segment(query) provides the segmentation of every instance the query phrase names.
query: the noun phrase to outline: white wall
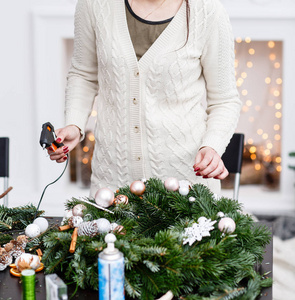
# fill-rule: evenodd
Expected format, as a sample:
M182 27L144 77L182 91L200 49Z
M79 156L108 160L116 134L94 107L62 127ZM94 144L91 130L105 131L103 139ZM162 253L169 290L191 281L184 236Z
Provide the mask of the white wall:
M50 39L50 35L46 31L42 34L43 19L37 17L44 7L43 13L51 9L69 16L70 23L67 29L56 20L50 26L55 26L55 31L64 31L64 36L73 30L72 15L75 0L12 0L3 2L0 12L0 35L1 39L0 56L0 136L8 136L10 140L10 185L14 188L9 195L9 206L17 206L31 202L36 204L46 183L53 181L62 172L63 166L50 161L39 145L39 139L42 122L51 121L56 128L63 126L63 98L62 91L63 79L55 76L55 69L65 67L60 65L60 61L51 61L48 57L49 53L43 45ZM294 74L294 58L288 65L287 71L284 75L285 84L283 88L287 87L283 101L285 118L283 124L285 131L283 146L283 165L285 169L283 180L283 193L271 194L259 193L251 188L242 188L241 193L241 201L245 202L247 210L261 212L267 210L271 212L278 210L294 210L293 183L294 178L292 172L286 170L288 159L287 155L288 151L295 150L292 134L295 120L293 116L295 112L294 101L293 82ZM289 15L285 20L293 28L295 17L292 13L295 1L287 0L223 0L231 16L235 35L244 37L249 35L253 38L261 39L261 31L265 36L265 40L279 38L283 27L278 26L274 31L275 37L270 36L274 32L265 27L262 31L257 30L264 26L262 21L272 15L277 23L284 16ZM63 215L63 202L72 196L87 195L88 190L81 190L69 183L69 176L65 175L61 180L47 189L41 208L46 210L46 214ZM290 45L289 50L284 52L290 59L290 54L294 49L294 43L288 39L287 34L294 37L292 29L282 37L287 39L286 45ZM36 73L36 64L46 66L42 72ZM251 25L248 32L243 24L243 18ZM35 12L35 21L38 26L33 27L33 12ZM36 37L32 34L37 34L40 43L36 46ZM45 49L46 50L36 54L36 49ZM267 24L274 24L273 20L269 20ZM283 7L287 7L286 11L281 11ZM59 42L55 47L62 47ZM253 4L255 9L249 9ZM56 51L54 46L51 52ZM56 90L51 90L56 86ZM260 198L264 200L259 202Z

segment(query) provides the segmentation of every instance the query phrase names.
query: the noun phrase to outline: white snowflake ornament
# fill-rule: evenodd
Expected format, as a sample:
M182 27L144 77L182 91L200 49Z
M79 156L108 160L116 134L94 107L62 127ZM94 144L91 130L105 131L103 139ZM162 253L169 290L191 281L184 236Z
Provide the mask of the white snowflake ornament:
M189 243L190 247L196 240L201 241L203 237L208 236L210 236L209 230L210 231L214 229L214 224L218 221L211 221L211 219L207 219L206 217L201 217L198 219L198 223L193 223L192 227L185 228L184 236L183 241L183 245Z

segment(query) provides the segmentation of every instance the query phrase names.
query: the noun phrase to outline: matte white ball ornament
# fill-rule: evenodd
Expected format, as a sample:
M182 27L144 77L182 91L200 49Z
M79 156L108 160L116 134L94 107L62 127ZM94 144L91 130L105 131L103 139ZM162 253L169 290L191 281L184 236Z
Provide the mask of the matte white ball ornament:
M95 197L95 202L99 205L106 208L112 205L114 200L114 195L113 191L108 188L101 188L96 192Z
M139 181L135 181L131 183L130 187L130 191L134 194L138 196L139 196L143 194L146 188L144 182L137 180Z
M189 201L191 202L195 202L196 200L196 198L194 197L189 197Z
M40 227L36 224L30 224L26 227L25 231L25 235L31 238L34 238L41 234Z
M86 208L86 206L82 204L78 204L74 206L72 210L73 217L74 216L78 216L83 217L84 215L83 210L87 209Z
M41 233L45 232L48 229L49 225L48 220L43 217L40 217L36 218L33 222L33 224L35 224L39 226L40 230Z
M170 177L166 179L164 183L166 189L170 191L175 191L179 189L179 183L177 179L173 177Z
M218 227L221 232L230 234L234 232L236 228L236 224L235 224L234 220L228 217L225 217L220 220L218 224Z
M217 215L218 217L222 218L226 215L222 212L218 212Z
M111 224L108 220L104 218L101 218L94 221L97 223L98 232L101 233L105 233L110 231L111 229Z
M179 189L179 193L184 196L188 195L189 191L189 188L187 187L180 187Z

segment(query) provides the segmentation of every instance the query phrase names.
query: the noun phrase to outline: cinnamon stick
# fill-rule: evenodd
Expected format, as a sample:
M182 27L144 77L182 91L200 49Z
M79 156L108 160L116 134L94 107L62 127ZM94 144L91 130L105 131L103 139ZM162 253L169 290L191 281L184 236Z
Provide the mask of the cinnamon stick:
M63 231L71 228L71 226L69 225L62 225L64 226L59 226L59 231Z
M75 227L72 235L72 239L71 244L69 250L70 253L74 253L75 252L76 244L78 233L78 229L79 228Z
M5 192L0 195L0 199L6 196L13 188L14 187L9 187Z

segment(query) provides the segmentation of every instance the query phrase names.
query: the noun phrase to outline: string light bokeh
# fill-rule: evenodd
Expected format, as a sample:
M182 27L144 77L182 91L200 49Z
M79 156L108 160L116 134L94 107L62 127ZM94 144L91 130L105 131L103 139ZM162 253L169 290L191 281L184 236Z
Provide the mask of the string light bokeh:
M279 184L279 175L281 171L281 130L282 108L282 86L283 82L282 75L282 42L278 41L252 41L250 37L243 38L237 37L235 42L235 68L236 82L240 95L243 104L239 123L236 131L245 133L245 161L250 164L242 174L246 172L244 183L242 177L242 183L249 184L261 183L271 188L278 188ZM253 180L251 183L251 176Z

